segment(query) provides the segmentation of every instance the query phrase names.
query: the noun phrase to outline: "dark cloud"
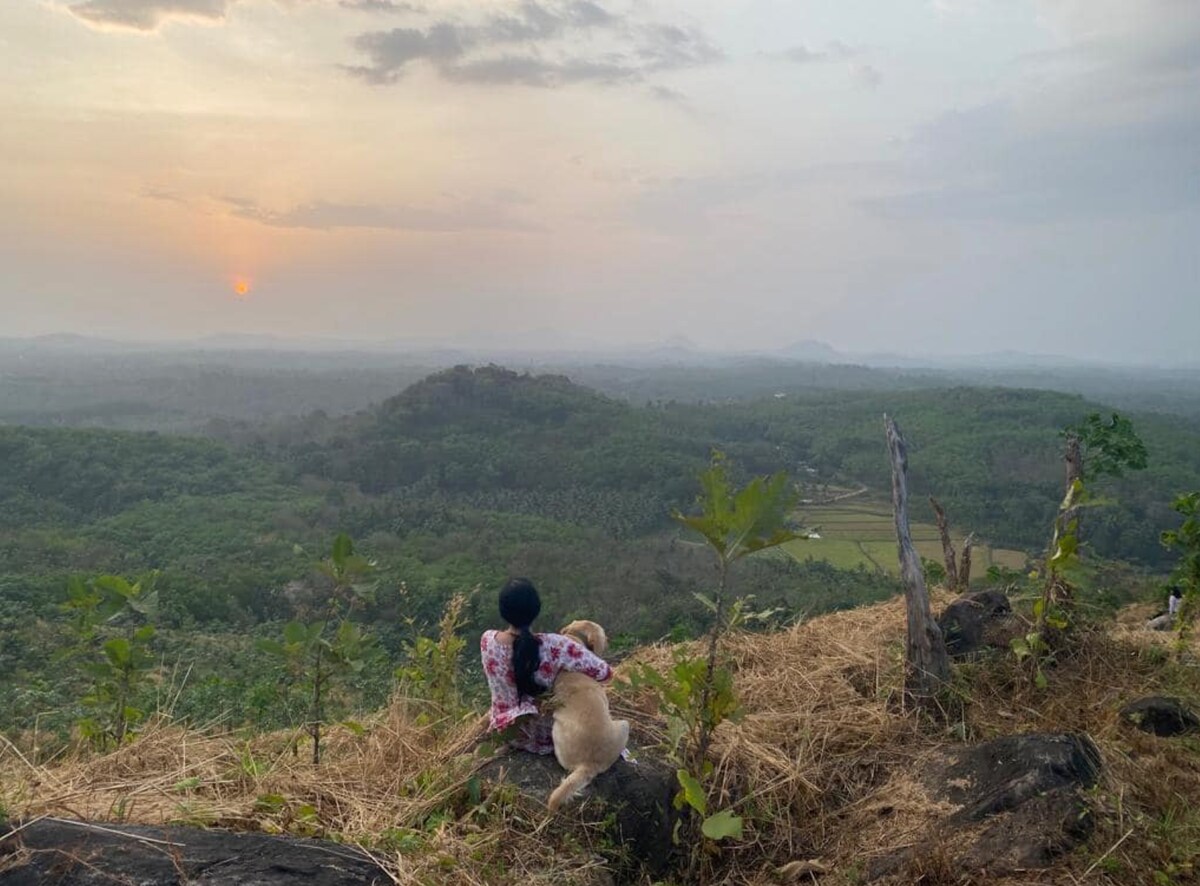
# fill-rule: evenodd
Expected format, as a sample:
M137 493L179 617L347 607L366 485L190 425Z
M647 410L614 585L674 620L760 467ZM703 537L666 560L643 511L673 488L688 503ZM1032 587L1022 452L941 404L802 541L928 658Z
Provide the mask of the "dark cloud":
M301 205L282 212L269 210L246 198L226 197L222 201L230 206L235 216L273 227L324 230L359 228L437 233L447 233L475 230L535 231L537 227L512 216L495 204L463 203L445 211L406 206L382 206L362 204L343 204L320 201Z
M86 0L86 2L70 4L67 8L72 14L91 25L119 27L142 31L152 31L168 18L181 17L218 21L223 19L229 6L235 0Z
M443 20L421 29L405 28L363 33L352 44L367 57L367 64L346 67L349 72L374 84L393 83L400 79L414 62L425 62L447 81L483 84L552 87L585 82L609 84L642 79L648 73L711 63L721 58L721 52L696 29L658 23L637 23L620 18L591 0L546 3L525 0L509 10L473 23ZM586 40L600 35L610 41L608 51L596 51L594 40Z
M341 8L362 12L396 14L411 13L425 13L425 7L409 2L399 2L399 0L338 0Z
M445 64L462 56L465 50L463 39L470 38L453 25L442 23L425 30L409 28L397 28L387 31L368 32L355 38L355 46L369 57L371 64L349 69L355 74L373 83L392 83L400 77L406 65L415 60L425 59L438 63Z

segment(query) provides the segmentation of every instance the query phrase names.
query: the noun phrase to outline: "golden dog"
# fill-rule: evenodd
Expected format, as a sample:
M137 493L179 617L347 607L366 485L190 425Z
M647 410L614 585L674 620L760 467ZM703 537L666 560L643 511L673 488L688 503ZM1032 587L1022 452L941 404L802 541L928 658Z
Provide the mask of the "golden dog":
M628 721L612 721L604 686L582 673L562 671L554 682L553 744L557 760L568 773L548 798L548 807L553 812L584 789L594 778L614 764L626 746L630 727ZM560 632L578 639L593 652L599 655L607 649L607 638L602 626L590 621L574 621Z

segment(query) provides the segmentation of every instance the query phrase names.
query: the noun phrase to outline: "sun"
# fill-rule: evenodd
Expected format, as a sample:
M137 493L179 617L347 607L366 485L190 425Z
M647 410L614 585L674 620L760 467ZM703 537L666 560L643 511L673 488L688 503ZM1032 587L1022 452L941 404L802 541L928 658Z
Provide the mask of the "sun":
M250 282L244 278L238 278L234 281L233 288L236 297L241 298L247 298L251 290Z

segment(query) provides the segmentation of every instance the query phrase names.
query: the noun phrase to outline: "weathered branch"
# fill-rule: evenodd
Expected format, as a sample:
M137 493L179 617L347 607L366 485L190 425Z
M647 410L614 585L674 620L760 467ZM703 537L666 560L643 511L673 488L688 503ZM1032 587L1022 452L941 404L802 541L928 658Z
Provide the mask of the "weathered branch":
M1065 468L1065 496L1070 497L1073 486L1083 478L1083 464L1082 445L1079 436L1073 432L1067 432L1064 456ZM1058 531L1060 535L1064 532L1071 522L1077 518L1079 510L1077 506L1072 506L1063 510L1060 516L1058 524Z
M951 589L959 589L959 578L955 551L952 543L944 510L938 501L931 494L929 501L934 511L943 549L947 587Z
M905 589L907 626L905 693L917 703L928 705L949 678L949 663L943 636L933 616L919 558L912 543L907 508L907 458L905 442L894 421L885 414L884 421L891 462L894 516L901 574Z
M972 565L972 554L974 542L974 534L970 533L964 541L960 561L959 584L957 589L965 594L969 589Z

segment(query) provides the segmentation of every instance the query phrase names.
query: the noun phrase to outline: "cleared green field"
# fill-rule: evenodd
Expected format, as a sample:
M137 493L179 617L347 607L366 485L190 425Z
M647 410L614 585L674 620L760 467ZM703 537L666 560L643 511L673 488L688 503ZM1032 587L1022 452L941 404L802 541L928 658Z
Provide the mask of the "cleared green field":
M800 562L810 558L828 562L836 567L852 569L860 565L898 575L899 567L891 504L866 500L849 500L825 505L809 505L798 511L799 522L821 537L787 543L783 548ZM1020 551L992 547L977 541L973 549L973 574L978 578L991 564L1013 569L1024 569L1027 554ZM943 558L940 540L935 523L913 522L909 528L919 555L941 563ZM951 532L957 550L961 551L963 535Z

